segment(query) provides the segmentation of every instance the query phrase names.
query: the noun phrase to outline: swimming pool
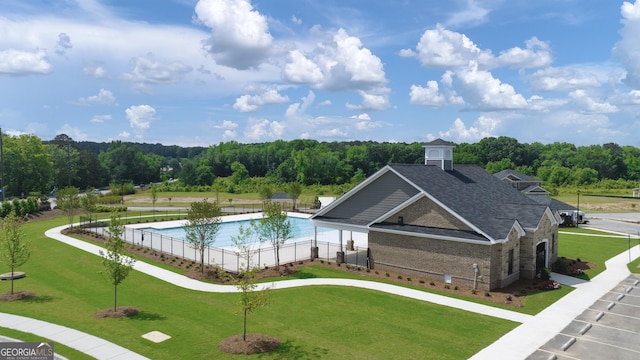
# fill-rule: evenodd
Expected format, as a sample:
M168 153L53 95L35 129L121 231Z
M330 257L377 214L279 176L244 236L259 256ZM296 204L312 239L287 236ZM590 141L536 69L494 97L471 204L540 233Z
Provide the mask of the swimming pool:
M215 237L215 241L212 247L234 247L232 237L237 236L240 226L244 226L246 228L250 226L250 220L238 220L236 221L222 222L218 232ZM291 223L292 231L291 239L301 239L308 240L313 239L314 234L313 223L310 219L294 217L288 217L288 221ZM147 233L149 232L181 240L186 240L186 235L184 227L157 228L149 227L137 229ZM332 229L318 228L318 233L331 230Z

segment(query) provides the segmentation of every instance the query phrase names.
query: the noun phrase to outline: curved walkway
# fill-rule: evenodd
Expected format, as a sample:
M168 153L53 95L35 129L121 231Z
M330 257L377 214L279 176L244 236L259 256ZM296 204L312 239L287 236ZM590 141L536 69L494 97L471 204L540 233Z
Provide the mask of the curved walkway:
M83 332L63 326L27 317L4 313L0 313L0 326L28 333L32 333L62 344L89 355L97 359L121 360L138 360L149 359L120 346L97 337Z
M575 282L571 283L576 289L540 313L534 316L416 290L394 285L370 281L346 279L334 279L322 278L278 281L268 284L260 284L260 289L281 289L302 286L324 285L356 287L380 291L482 314L522 323L521 325L475 355L471 359L494 359L499 358L524 359L542 345L600 297L629 274L626 264L629 256L626 251L606 262L607 269L589 282ZM61 343L100 359L146 359L128 350L99 338L68 328L38 320L0 313L0 325L22 331L33 333ZM138 260L134 265L135 270L187 289L209 292L238 292L234 285L220 285L201 282ZM66 225L51 229L45 232L46 236L99 256L101 247L61 234ZM565 284L573 278L560 278L560 275L554 274L554 278ZM633 258L640 256L640 247L636 246L633 250Z

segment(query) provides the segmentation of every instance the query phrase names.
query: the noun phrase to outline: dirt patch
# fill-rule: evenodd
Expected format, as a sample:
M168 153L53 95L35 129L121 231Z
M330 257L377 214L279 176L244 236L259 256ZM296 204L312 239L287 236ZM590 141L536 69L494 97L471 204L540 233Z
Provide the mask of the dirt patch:
M121 306L116 308L116 311L112 308L100 310L101 311L96 312L95 317L98 318L118 318L131 317L137 315L140 311L138 308L129 306Z
M33 292L29 291L14 291L14 293L13 294L9 292L0 294L0 301L15 301L32 298L35 296Z
M243 335L235 335L225 339L219 343L218 348L222 351L234 354L254 354L268 352L275 350L280 344L280 340L274 337L261 334L246 334L246 340L243 339Z
M63 211L58 209L41 211L31 214L27 215L27 220L32 222L39 221L47 220L60 217L65 215Z

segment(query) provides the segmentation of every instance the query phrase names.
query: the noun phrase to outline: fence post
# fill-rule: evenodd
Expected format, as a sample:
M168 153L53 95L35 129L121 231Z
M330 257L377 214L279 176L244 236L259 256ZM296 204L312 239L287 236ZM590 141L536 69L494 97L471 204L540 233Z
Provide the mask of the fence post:
M185 243L183 239L182 244L182 256L184 260L185 258L185 251L184 249Z

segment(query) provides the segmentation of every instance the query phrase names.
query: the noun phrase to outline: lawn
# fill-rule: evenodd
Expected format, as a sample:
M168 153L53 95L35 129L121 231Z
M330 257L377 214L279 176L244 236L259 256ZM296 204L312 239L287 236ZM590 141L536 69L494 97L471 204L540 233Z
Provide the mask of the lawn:
M640 274L640 257L636 259L628 264L628 266L629 270L633 273Z
M627 237L621 237L603 232L581 228L573 228L569 229L560 229L558 245L558 253L559 257L565 257L571 259L579 259L596 264L596 267L585 271L584 279L590 279L605 270L605 261L615 256L628 249L628 242ZM637 244L636 240L632 240L632 246ZM599 235L597 236L588 236L590 235Z
M98 257L44 237L44 230L64 223L66 218L30 223L24 228L27 238L33 241L35 250L29 262L20 269L27 272L27 278L16 281L16 290L30 290L37 294L32 301L2 303L2 311L36 318L67 326L99 336L153 359L200 358L236 358L219 351L216 346L222 339L241 332L242 326L237 294L214 294L185 290L135 271L118 288L118 304L136 306L143 310L137 317L126 319L96 319L95 312L113 305L112 288L100 273L102 268ZM258 356L265 359L337 358L368 359L407 358L460 359L469 357L518 325L512 322L382 293L347 287L319 286L272 291L272 304L249 317L249 331L279 337L284 343L276 353ZM142 339L140 335L157 329L172 336L171 340L158 344ZM8 291L10 283L2 282L0 292ZM67 357L76 358L71 352Z

